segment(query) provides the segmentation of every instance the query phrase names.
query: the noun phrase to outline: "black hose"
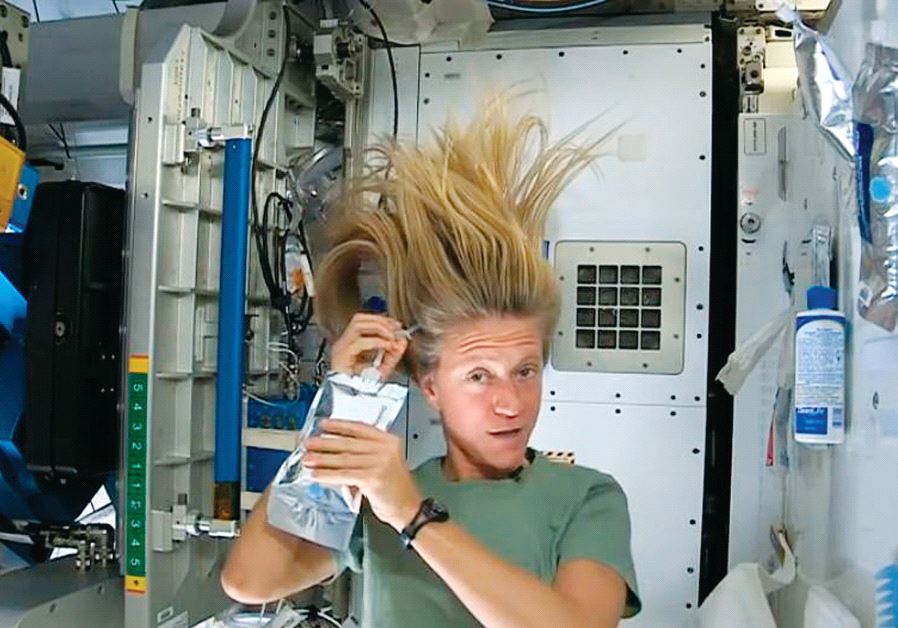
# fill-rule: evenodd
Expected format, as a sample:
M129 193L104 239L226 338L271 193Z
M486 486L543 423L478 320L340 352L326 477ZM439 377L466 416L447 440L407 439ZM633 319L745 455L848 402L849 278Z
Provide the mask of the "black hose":
M288 8L285 4L282 11L285 24L285 50L281 65L275 79L273 87L263 108L258 128L255 134L251 169L251 214L262 276L268 290L272 304L276 309L282 309L284 299L280 289L275 283L270 263L267 235L263 230L268 226L260 224L257 191L257 178L259 154L266 124L270 111L275 101L285 74L287 63L291 54L290 45L290 20Z
M3 67L13 67L13 64L11 54L8 43L8 32L4 30L5 31L0 32L0 61Z
M7 112L13 120L17 136L17 144L20 150L27 152L27 137L24 125L16 109L8 99L2 94L0 94L0 106L7 111Z
M367 0L359 0L360 4L369 12L376 25L381 33L383 42L386 49L389 64L393 96L393 114L392 133L394 141L397 139L399 122L399 101L397 76L394 59L392 52L392 44L389 39L384 25L379 16Z

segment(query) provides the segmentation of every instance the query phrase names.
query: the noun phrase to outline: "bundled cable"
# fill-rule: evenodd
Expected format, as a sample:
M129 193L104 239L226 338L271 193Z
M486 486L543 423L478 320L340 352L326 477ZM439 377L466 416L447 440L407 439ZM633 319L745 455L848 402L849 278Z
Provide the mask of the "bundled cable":
M277 310L285 313L285 324L290 325L286 311L289 306L289 297L276 283L272 269L268 241L267 226L263 225L259 218L257 184L260 151L269 114L279 92L291 53L290 42L290 17L286 4L283 8L283 14L285 25L285 46L284 55L269 96L264 106L255 140L252 163L251 203L253 231L261 270L264 282L268 291L272 306ZM271 198L270 194L265 206Z
M387 54L390 71L393 100L393 111L392 134L394 142L397 138L398 134L399 115L398 94L398 84L394 58L392 52L392 44L389 39L384 25L381 19L368 0L359 0L359 3L368 11L381 34L383 43Z
M0 94L0 105L9 115L13 120L14 125L16 132L16 141L17 145L23 152L27 151L27 137L24 125L14 105L2 94Z
M23 152L27 151L27 137L25 128L23 123L14 104L7 99L1 92L0 95L0 105L7 113L13 121L13 125L16 133L16 143ZM5 30L0 33L0 57L3 67L13 68L13 64L11 54L8 43L8 34Z

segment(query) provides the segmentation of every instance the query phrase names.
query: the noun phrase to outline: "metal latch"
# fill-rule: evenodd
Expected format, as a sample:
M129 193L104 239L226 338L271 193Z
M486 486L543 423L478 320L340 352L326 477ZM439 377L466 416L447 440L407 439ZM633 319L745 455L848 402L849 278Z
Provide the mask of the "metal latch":
M44 546L50 548L65 548L77 550L76 561L76 568L80 571L86 571L97 565L104 567L115 561L115 530L111 525L98 523L86 524L56 525L27 522L17 526L20 532L31 537L36 544L39 538Z
M191 537L235 538L240 535L239 521L225 520L216 519L202 515L200 511L188 508L186 495L182 493L178 497L178 503L173 506L170 511L152 511L150 531L153 550L161 552L171 552L174 548L174 542L185 542Z
M313 51L316 68L316 78L324 84L340 100L349 100L359 98L363 92L363 66L367 45L365 37L346 24L336 20L321 20L319 30L315 32L313 43Z
M223 146L226 141L232 139L252 138L253 126L245 123L216 126L210 125L199 117L193 115L186 120L184 127L185 137L183 149L184 153L193 153L203 149L209 149Z

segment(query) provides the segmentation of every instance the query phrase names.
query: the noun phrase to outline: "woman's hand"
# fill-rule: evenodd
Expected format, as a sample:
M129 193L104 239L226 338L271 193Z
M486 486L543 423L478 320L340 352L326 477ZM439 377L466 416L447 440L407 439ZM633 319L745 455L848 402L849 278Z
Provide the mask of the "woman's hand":
M333 370L352 375L359 373L365 368L371 365L379 349L384 351L383 359L379 367L382 379L387 380L408 347L408 337L398 333L402 328L402 324L397 320L381 315L356 313L340 338L333 344L330 363Z
M323 484L356 486L367 499L375 516L398 531L410 523L416 514L423 499L411 473L405 463L402 443L398 437L367 425L357 422L329 419L321 422L321 428L326 436L309 438L303 463L312 470L312 478Z

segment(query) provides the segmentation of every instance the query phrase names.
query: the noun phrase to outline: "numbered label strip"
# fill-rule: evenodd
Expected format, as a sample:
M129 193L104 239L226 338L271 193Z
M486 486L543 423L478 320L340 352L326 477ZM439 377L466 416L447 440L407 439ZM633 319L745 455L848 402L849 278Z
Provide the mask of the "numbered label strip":
M146 592L146 495L147 387L149 364L148 355L133 354L129 358L128 383L128 428L127 451L126 531L126 565L125 588L130 593L142 594Z

